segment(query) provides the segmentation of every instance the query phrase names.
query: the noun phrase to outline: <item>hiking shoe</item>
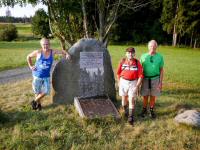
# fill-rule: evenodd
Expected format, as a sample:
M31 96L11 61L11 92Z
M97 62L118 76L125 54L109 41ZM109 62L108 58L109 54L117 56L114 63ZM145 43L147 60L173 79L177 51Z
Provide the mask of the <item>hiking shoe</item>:
M152 119L155 119L156 117L156 115L153 109L154 108L150 108L150 115Z
M128 119L128 123L133 126L134 124L134 120L133 116L129 116Z
M37 108L40 112L42 109L42 107L40 103L37 104Z
M124 111L124 117L127 118L128 118L129 112L128 107L126 106L123 107Z
M141 117L143 117L144 118L147 114L147 108L143 108L141 115Z
M37 109L37 103L34 99L31 103L32 109L35 110Z

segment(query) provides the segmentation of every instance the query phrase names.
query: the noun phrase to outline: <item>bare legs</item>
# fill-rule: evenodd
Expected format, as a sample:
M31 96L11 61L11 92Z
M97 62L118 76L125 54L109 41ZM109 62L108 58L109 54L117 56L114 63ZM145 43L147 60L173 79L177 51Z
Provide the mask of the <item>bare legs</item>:
M122 106L124 110L126 118L127 116L128 118L128 120L129 124L133 125L134 121L134 106L135 108L134 103L135 105L134 101L134 97L122 96Z
M41 99L47 94L43 93L39 93L41 94L35 94L35 101L40 104L41 104Z
M143 98L143 108L141 116L144 117L145 117L145 116L147 113L147 109L148 101L149 97L150 97L150 103L149 106L150 104L150 109L151 117L153 118L157 117L156 116L153 110L155 106L156 97L154 96L145 96Z

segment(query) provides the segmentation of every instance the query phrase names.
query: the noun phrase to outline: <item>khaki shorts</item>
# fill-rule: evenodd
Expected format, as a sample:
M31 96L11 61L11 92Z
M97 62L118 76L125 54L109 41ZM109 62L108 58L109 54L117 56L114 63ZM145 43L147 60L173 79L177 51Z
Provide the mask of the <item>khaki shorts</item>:
M157 78L159 79L154 79L149 81L149 79L145 79L144 77L141 88L141 95L144 96L160 96L161 92L159 88L158 89L159 85L159 80L161 79Z
M137 96L136 89L137 80L133 80L133 81L126 80L122 78L120 78L119 87L119 95L122 96L136 97Z

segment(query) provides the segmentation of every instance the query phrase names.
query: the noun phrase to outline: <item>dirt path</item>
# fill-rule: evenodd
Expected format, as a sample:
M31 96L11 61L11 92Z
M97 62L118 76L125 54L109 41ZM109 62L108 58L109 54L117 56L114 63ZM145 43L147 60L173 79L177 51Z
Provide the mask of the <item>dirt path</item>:
M12 82L10 83L25 79L32 78L31 71L28 67L22 67L24 68L20 68L12 69L4 71L0 71L0 85L3 84L10 82ZM54 62L54 63L52 67L54 67L57 62Z

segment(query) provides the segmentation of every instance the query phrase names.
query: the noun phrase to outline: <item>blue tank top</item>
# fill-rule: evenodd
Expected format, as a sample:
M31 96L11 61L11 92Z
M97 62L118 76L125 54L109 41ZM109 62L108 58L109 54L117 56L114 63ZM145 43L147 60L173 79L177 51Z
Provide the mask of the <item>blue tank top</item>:
M52 51L51 49L50 56L47 58L46 59L41 51L41 55L39 59L35 61L37 62L35 64L36 70L32 72L34 74L32 75L40 78L43 78L50 77L50 72L53 61L53 56Z

